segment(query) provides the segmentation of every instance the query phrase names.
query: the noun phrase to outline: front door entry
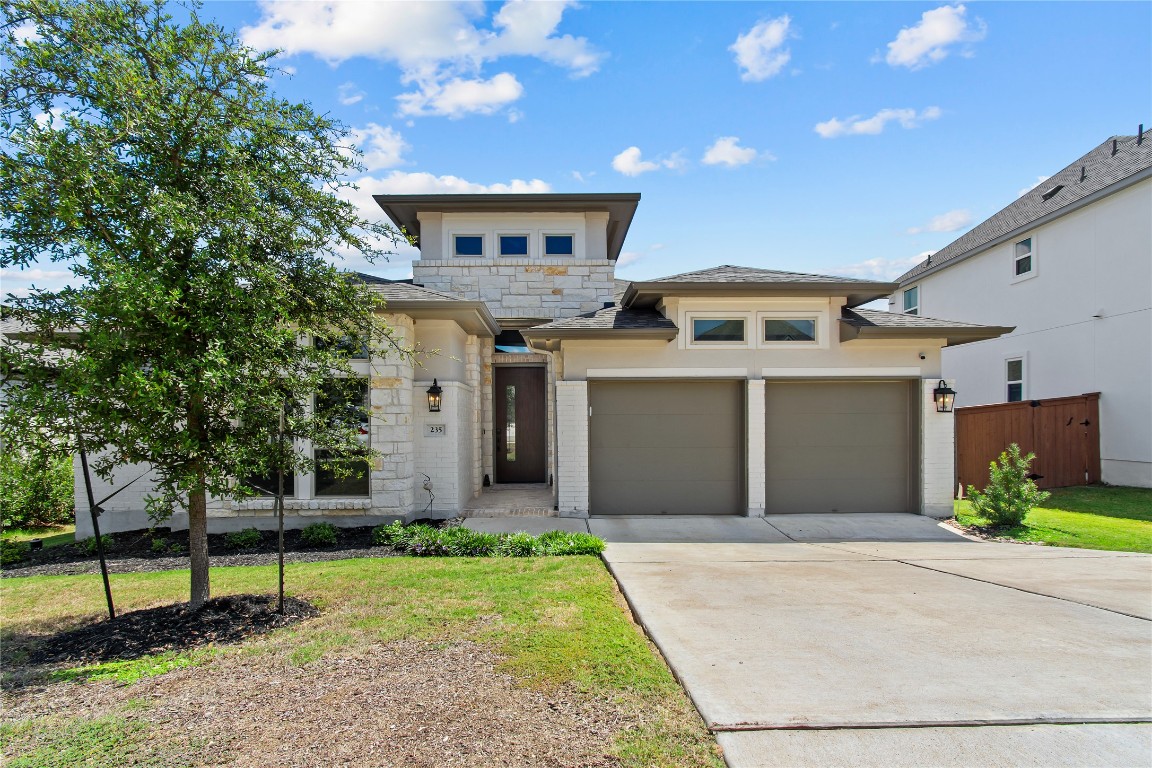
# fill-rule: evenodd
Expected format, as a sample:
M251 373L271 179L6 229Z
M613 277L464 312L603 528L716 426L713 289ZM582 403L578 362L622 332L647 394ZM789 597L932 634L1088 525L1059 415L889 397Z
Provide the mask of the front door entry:
M502 367L495 367L494 406L494 422L495 480L499 483L540 483L546 480L545 371L543 367Z

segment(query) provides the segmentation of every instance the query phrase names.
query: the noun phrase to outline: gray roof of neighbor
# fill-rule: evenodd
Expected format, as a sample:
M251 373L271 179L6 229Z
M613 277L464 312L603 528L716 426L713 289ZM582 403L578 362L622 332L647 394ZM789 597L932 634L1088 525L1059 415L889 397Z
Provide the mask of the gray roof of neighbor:
M1117 136L1108 139L995 214L899 277L896 282L904 284L931 270L942 268L949 263L980 251L1009 235L1090 197L1152 168L1152 135L1146 135L1141 143L1137 144L1138 136ZM1112 154L1114 140L1118 151Z

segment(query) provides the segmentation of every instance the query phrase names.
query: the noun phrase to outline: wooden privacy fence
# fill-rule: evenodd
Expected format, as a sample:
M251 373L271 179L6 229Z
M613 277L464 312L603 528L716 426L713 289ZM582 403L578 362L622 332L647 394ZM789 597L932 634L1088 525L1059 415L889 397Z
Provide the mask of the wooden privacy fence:
M989 481L989 464L1012 443L1019 444L1022 454L1034 453L1037 457L1031 466L1037 485L1042 488L1085 485L1100 482L1099 421L1099 392L1077 396L959 408L955 409L956 431L956 479L962 493L970 484L982 489Z

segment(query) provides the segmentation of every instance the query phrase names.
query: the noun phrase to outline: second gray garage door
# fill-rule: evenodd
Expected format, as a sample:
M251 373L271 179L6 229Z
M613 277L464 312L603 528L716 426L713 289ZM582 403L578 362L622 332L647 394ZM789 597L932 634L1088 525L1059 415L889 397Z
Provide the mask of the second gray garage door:
M744 488L744 381L602 381L589 383L590 421L590 508L593 515L725 515L745 513Z
M822 381L818 382L766 382L766 510L768 514L850 512L911 512L917 506L913 471L916 423L911 410L911 382Z

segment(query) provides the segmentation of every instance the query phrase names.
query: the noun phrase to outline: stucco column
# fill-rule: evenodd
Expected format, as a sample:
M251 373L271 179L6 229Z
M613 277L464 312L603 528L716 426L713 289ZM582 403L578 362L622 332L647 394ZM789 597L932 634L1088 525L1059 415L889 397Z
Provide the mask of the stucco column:
M955 428L954 413L937 413L932 390L938 385L939 379L933 378L921 380L921 514L940 519L951 517L953 513L953 506L955 474ZM947 385L954 388L955 380L946 380Z
M371 490L372 510L374 514L407 516L413 506L414 448L413 403L413 362L388 348L372 350L370 370L370 427L372 447L384 454L375 459L371 473ZM388 314L383 319L394 330L397 343L410 348L414 341L414 321L406 315Z
M747 443L746 447L747 511L748 516L755 517L763 516L765 511L766 487L765 422L765 383L763 379L747 380L746 401L746 429Z
M586 381L557 381L556 386L556 424L558 440L558 463L557 492L559 517L589 517L589 434L588 389Z

